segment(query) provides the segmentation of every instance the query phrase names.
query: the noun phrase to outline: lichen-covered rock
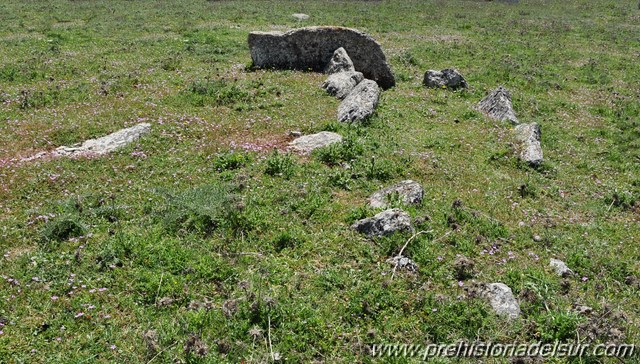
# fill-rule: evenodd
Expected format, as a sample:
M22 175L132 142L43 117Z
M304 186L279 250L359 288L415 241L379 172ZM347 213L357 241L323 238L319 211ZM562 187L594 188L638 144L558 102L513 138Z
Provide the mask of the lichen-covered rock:
M355 71L353 63L349 56L343 47L339 47L341 48L336 49L333 55L325 68L324 72L328 74L332 74L342 72L346 72Z
M364 77L361 72L350 71L348 72L343 72L335 73L329 76L326 81L322 84L322 88L326 90L329 94L341 100L345 98L358 84L364 80Z
M327 146L331 144L336 143L342 141L342 136L336 133L325 131L323 131L318 133L309 135L302 136L296 139L289 144L292 148L300 152L305 153L309 153L315 149Z
M396 256L391 258L387 259L387 262L391 264L395 269L401 270L405 270L411 272L417 272L419 267L413 260L407 257L401 256Z
M570 276L574 274L572 270L562 261L557 259L551 258L550 261L550 266L555 270L558 275L562 277L566 277Z
M295 13L291 15L295 18L300 21L307 20L311 17L309 15L301 13Z
M432 88L438 88L445 87L451 89L467 88L468 84L464 78L457 70L453 69L443 69L442 71L430 70L427 71L424 76L423 83L426 86Z
M478 110L482 112L489 117L496 120L504 121L508 121L515 125L519 123L512 106L511 96L508 90L502 86L500 86L483 99L482 99L478 105Z
M511 288L502 283L488 283L485 288L483 294L490 304L493 309L498 315L513 319L518 318L520 314L520 307L518 302L513 295Z
M535 166L540 165L543 161L543 154L540 141L541 139L541 133L540 126L536 123L530 123L528 124L522 124L518 125L514 128L515 138L518 142L519 156L520 160Z
M391 199L397 199L404 204L419 204L423 201L424 191L420 184L411 180L406 180L376 192L369 197L369 206L376 208L382 208L387 207Z
M56 149L53 153L56 156L98 155L106 154L125 146L133 142L150 131L151 125L147 123L142 123L131 127L123 129L103 137L95 139L90 139L79 145L71 146L62 146Z
M378 104L380 95L380 90L376 82L367 79L359 83L347 96L341 103L338 108L338 121L343 122L360 122L365 120L373 114Z
M379 213L372 217L357 221L352 227L355 230L365 235L370 238L386 236L398 232L407 231L411 230L411 220L409 215L405 212L399 209L390 209Z
M330 26L300 28L286 32L250 32L248 39L253 66L259 68L268 68L324 71L336 49L343 47L352 61L356 71L362 72L365 77L375 81L384 89L392 88L395 84L395 79L380 45L370 36L357 30L349 28Z

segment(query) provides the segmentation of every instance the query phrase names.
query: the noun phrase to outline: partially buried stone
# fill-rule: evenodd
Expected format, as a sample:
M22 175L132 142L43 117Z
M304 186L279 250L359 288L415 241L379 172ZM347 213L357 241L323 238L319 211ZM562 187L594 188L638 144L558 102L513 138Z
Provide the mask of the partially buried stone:
M376 82L369 80L364 80L355 87L342 102L338 108L338 121L352 123L357 122L361 122L369 118L374 112L378 104L380 95L380 90Z
M419 204L423 201L424 190L420 184L411 180L406 180L376 192L369 197L369 206L376 208L383 208L388 206L392 199L397 198L399 202L409 205L410 204Z
M531 123L529 124L521 124L516 126L514 130L516 139L519 143L519 158L523 161L535 166L540 165L543 161L543 154L540 141L541 139L541 133L540 126L536 123Z
M451 89L456 89L469 87L467 83L463 76L455 69L445 69L441 71L429 70L424 74L423 84L428 87L433 88L438 88L443 87Z
M405 212L399 209L390 209L379 213L372 217L357 221L352 227L355 230L365 235L370 238L390 235L396 232L408 231L412 229L411 224L410 216Z
M318 133L309 135L302 136L296 139L290 143L291 147L296 150L305 153L309 153L315 149L327 146L331 144L336 143L342 141L342 136L336 133L325 131L323 131Z

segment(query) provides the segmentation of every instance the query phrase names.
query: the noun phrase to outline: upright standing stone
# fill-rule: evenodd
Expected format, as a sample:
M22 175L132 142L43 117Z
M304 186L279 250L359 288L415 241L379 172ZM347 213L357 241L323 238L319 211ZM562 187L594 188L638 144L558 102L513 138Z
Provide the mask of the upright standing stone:
M536 123L531 123L529 124L521 124L516 126L514 130L516 139L519 143L519 158L523 161L535 166L540 165L543 161L543 154L540 141L541 139L541 133L540 126Z
M349 56L343 47L339 47L334 53L325 69L324 73L330 74L334 74L340 72L344 72L355 71L353 63Z

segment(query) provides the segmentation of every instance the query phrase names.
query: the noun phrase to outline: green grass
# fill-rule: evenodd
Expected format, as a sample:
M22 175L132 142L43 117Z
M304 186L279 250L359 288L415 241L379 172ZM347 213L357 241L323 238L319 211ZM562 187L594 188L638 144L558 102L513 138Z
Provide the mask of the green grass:
M463 339L511 343L567 341L639 343L640 237L640 65L639 12L636 1L524 1L511 5L496 1L55 1L6 1L0 5L0 247L0 363L132 362L271 363L271 350L289 362L414 362L418 359L373 359L366 346L378 343L448 343ZM364 30L380 42L395 74L398 86L384 92L375 116L364 126L336 124L337 101L318 87L326 76L308 72L252 70L247 38L249 31L285 30L305 25L340 25ZM406 208L422 233L404 250L419 266L418 273L395 272L386 260L400 251L410 234L367 240L348 228L355 221L380 211L366 207L367 195L403 178L417 180L426 188L423 205ZM545 163L537 170L518 163L508 125L487 120L472 107L498 84L510 89L518 119L541 124ZM130 146L102 158L19 161L35 153L97 137L139 122L151 122L153 132ZM466 291L475 282L507 283L521 302L522 318L511 323L495 315L487 303ZM283 150L293 129L307 133L329 130L343 134L344 142L301 157ZM471 88L456 92L423 88L421 81L426 69L458 68ZM552 256L564 260L577 276L559 279L547 263ZM472 273L458 274L458 254L475 262ZM594 308L592 318L574 313L575 304ZM144 332L156 330L156 343L145 342ZM310 14L308 22L297 21L291 13ZM208 347L203 358L197 353L200 342ZM593 363L587 358L554 362Z

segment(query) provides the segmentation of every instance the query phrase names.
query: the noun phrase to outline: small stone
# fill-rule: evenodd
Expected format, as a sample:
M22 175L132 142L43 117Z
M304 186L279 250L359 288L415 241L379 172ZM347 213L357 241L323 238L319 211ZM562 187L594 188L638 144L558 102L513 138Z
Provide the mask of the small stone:
M293 141L289 144L292 148L300 152L305 153L309 153L315 149L327 146L331 144L341 142L342 140L342 136L336 133L325 131L323 131L318 133L299 137Z
M541 236L539 235L534 235L533 238L534 241L537 242L541 242L543 240Z
M370 238L390 235L397 232L410 231L411 229L411 220L409 215L405 212L397 208L383 211L372 217L357 221L351 228L365 235Z
M399 202L408 205L414 204L415 205L422 203L424 191L420 184L411 180L406 180L381 190L375 193L369 197L369 206L376 208L383 208L387 207L390 201L388 200L397 198Z
M177 301L176 300L172 298L168 297L163 297L157 302L157 306L161 307L173 305L172 304Z
M555 269L556 272L558 276L563 277L567 277L572 275L575 273L562 261L557 259L551 258L550 261L550 266Z
M362 73L354 71L345 72L335 73L329 76L324 82L321 87L331 95L341 100L348 96L358 84L364 80Z
M536 123L532 123L528 124L521 124L516 126L514 130L515 138L519 143L519 158L524 162L526 162L534 166L540 165L543 161L543 154L540 141L541 139L541 133L540 126Z
M297 138L302 136L303 134L302 132L298 131L291 131L287 134L289 134L289 136Z
M334 51L333 55L325 68L324 72L327 74L333 74L343 72L356 72L352 61L344 48L340 47Z
M520 313L520 307L511 290L508 286L502 283L491 283L486 285L483 296L489 300L492 307L496 313L509 319L514 319L519 317Z
M390 258L386 261L389 263L395 268L401 270L405 270L410 272L414 272L418 271L418 266L414 261L409 258L401 256L397 256Z
M309 15L301 13L295 13L291 15L295 18L300 21L307 20L311 17Z
M591 307L582 305L576 305L574 309L576 313L587 316L591 314L593 311L593 309Z
M508 121L515 125L520 124L514 112L511 100L511 95L507 89L502 86L500 86L483 99L482 99L478 105L478 110L493 119L503 121Z
M467 88L468 84L464 78L457 70L453 69L443 69L442 71L430 70L427 71L424 76L423 83L426 86L432 88L443 88L441 87L452 89Z
M364 80L357 85L342 102L339 106L338 111L338 122L348 122L350 123L361 122L369 118L374 112L378 104L380 95L380 89L375 81L369 80Z

